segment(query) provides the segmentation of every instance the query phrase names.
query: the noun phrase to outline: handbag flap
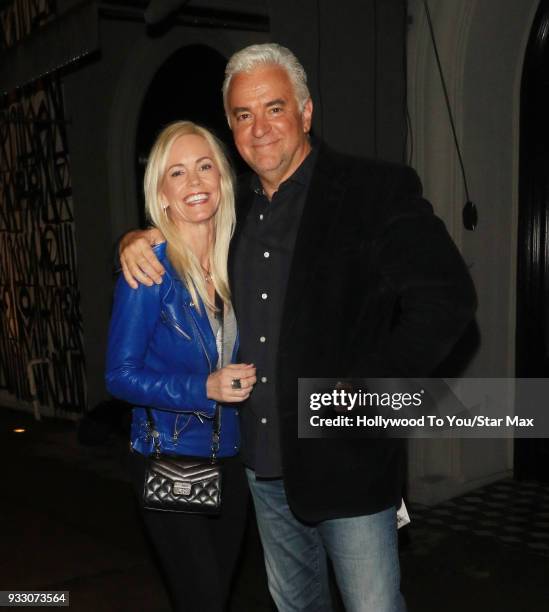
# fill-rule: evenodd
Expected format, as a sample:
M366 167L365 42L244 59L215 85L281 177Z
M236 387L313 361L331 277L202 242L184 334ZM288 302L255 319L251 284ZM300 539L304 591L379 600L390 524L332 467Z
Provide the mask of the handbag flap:
M160 458L151 458L149 468L149 472L153 471L159 475L173 481L182 480L192 482L196 482L211 477L215 477L218 473L220 467L214 464L206 464L203 459L198 459L194 460L186 458L187 459L168 458L164 456Z

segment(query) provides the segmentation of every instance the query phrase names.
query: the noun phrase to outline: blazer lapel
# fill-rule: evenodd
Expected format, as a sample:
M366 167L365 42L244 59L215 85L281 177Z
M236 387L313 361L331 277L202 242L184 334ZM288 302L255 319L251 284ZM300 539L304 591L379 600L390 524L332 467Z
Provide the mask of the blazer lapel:
M331 155L322 146L319 151L297 234L287 287L282 317L281 338L289 333L300 302L307 289L307 285L321 252L329 238L329 233L334 221L339 215L342 197L345 190L343 171L336 163L331 161Z

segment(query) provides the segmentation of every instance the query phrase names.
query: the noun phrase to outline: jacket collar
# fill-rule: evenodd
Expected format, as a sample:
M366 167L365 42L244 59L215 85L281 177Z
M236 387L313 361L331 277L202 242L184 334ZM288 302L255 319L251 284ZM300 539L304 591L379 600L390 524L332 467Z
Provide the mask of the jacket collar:
M197 328L205 349L213 372L218 359L218 354L216 340L214 335L203 303L200 299L200 312L197 311L192 302L191 296L185 284L181 279L167 256L167 241L154 247L153 249L173 282L178 285L182 294L185 305Z

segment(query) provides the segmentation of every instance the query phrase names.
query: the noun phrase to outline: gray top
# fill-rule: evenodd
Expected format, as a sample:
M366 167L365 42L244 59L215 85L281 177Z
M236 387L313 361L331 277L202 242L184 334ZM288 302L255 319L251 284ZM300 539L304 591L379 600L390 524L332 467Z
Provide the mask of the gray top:
M223 347L221 347L221 327L219 319L207 308L206 309L209 321L216 339L216 343L219 357L217 367L220 368L230 363L236 338L237 329L236 318L232 306L225 305L224 316Z

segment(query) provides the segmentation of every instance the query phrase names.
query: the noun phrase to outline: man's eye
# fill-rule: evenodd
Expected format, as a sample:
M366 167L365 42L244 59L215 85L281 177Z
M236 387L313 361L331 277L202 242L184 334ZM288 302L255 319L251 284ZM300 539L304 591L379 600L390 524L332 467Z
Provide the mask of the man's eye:
M248 113L242 113L238 115L237 116L237 121L242 121L247 120L250 116L250 114Z
M271 113L273 114L277 114L281 112L282 111L282 107L272 107L271 109Z

